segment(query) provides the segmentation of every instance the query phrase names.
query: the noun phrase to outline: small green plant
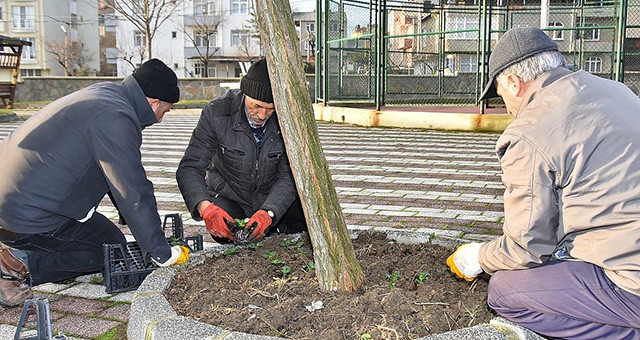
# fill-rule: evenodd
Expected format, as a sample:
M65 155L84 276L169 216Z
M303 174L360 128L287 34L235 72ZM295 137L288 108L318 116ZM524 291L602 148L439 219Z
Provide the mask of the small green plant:
M294 244L293 243L290 239L284 239L280 244L280 246L289 248L290 247Z
M246 222L245 219L234 218L235 222L239 225L237 226L244 228L246 226Z
M371 335L368 333L364 333L360 335L360 340L371 340L373 339Z
M400 273L398 272L394 272L386 275L386 278L389 284L390 289L392 289L396 287L397 283L400 278Z
M276 265L282 264L286 263L282 260L275 258L277 259L273 259L271 262L271 264Z
M429 273L424 272L420 272L416 277L413 282L417 285L415 286L419 286L423 285L430 275Z
M303 270L306 271L314 271L315 269L315 262L312 260L309 261L303 266Z
M281 273L283 277L288 277L291 273L291 267L287 265L285 265L281 267L280 272Z
M298 243L297 241L293 247L293 249L298 250L299 250L304 246L304 242L302 241L298 241Z
M240 252L239 248L235 246L232 246L224 251L223 254L224 256L228 256L236 254Z
M255 243L250 243L248 246L249 248L253 250L256 250L264 245L263 244L262 242L257 242Z
M173 236L168 237L167 239L168 243L172 246L181 245L180 240L176 237L172 235Z
M277 254L275 251L267 251L261 256L264 258L268 260L272 260L272 259L276 258Z

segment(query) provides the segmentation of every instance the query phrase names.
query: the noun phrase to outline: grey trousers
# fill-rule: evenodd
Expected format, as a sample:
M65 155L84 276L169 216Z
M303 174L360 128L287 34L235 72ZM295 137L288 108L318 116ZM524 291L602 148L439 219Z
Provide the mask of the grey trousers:
M532 330L546 337L566 339L640 339L640 297L621 289L608 279L600 267L580 261L554 261L535 269L495 272L489 283L488 303L496 312L515 323Z

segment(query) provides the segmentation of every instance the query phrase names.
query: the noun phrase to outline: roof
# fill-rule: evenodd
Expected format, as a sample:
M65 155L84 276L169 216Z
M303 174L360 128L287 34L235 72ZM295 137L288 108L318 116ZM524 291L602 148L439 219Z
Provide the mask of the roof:
M0 46L20 46L18 45L26 46L30 46L33 44L32 43L28 41L22 40L18 38L9 37L9 36L0 35Z

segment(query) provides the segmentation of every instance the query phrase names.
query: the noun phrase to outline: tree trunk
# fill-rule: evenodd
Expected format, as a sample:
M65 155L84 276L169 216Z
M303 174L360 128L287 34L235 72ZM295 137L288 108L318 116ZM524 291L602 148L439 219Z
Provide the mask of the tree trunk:
M354 252L325 156L321 147L306 79L302 65L302 58L288 0L255 0L258 29L266 50L267 61L278 118L283 135L288 156L302 203L313 247L317 275L321 288L327 290L354 291L364 283L364 274Z

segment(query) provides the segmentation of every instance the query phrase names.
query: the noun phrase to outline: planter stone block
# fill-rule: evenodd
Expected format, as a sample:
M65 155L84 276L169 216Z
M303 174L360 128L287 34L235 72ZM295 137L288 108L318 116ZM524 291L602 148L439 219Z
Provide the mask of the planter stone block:
M177 318L177 314L172 308L167 300L161 294L147 295L136 294L132 302L127 333L129 339L146 339L146 335L149 329L153 329L156 325L164 320L171 318ZM172 336L166 339L173 339Z
M189 318L180 316L175 318L166 319L157 323L151 330L150 328L146 339L154 340L169 339L194 340L209 339L229 339L229 335L231 332L212 325L202 323Z

